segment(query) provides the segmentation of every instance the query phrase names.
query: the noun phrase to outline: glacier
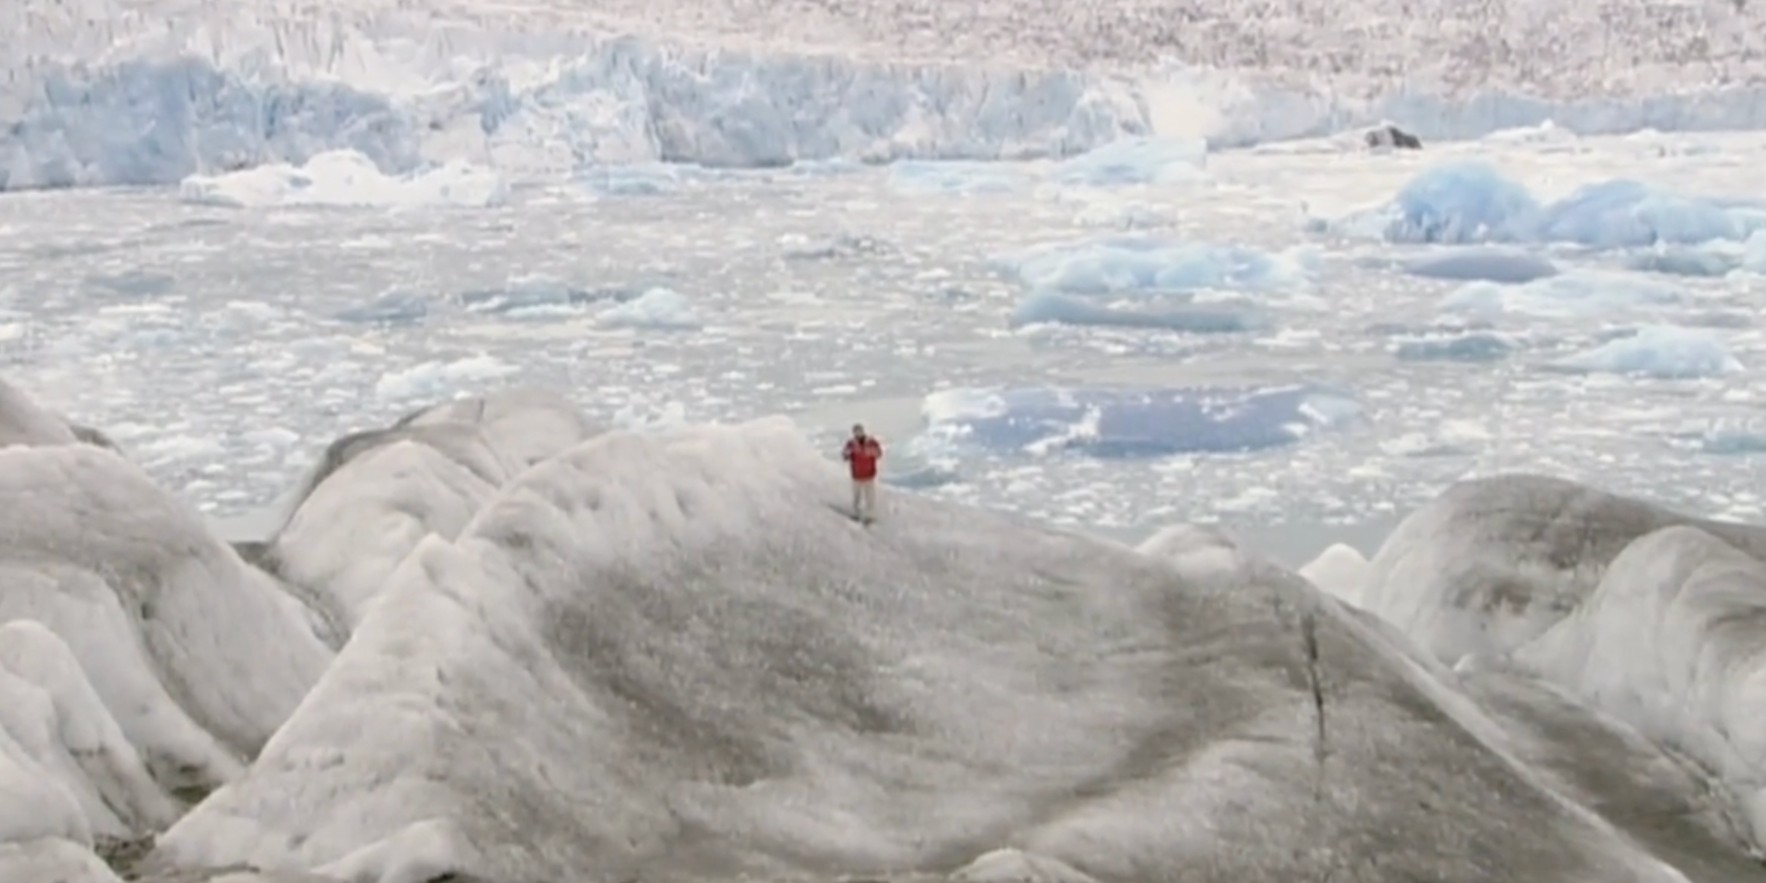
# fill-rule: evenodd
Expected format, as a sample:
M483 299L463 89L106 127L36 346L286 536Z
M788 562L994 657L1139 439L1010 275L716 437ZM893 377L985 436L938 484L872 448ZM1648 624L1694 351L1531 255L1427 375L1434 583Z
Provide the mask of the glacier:
M207 7L198 15L125 8L100 0L63 4L27 0L8 11L0 105L0 190L109 185L163 185L265 165L300 164L329 151L354 151L391 176L421 173L456 161L517 177L569 175L609 165L664 163L753 168L822 160L993 159L1062 158L1126 138L1155 135L1205 139L1214 149L1335 133L1392 120L1427 140L1471 137L1550 122L1559 130L1579 133L1766 128L1766 91L1757 85L1662 84L1634 97L1553 97L1519 86L1464 86L1181 64L1081 65L1024 59L988 64L949 58L890 60L799 46L757 47L754 41L690 38L514 14L493 24L456 11Z
M518 387L429 405L326 446L265 540L224 544L129 462L14 388L1 386L0 514L0 784L0 879L400 883L443 880L904 876L981 883L1028 879L1125 883L1152 875L1201 883L1312 878L1740 883L1766 876L1756 863L1758 754L1720 705L1670 707L1677 683L1751 704L1745 644L1705 645L1726 663L1686 669L1682 634L1741 623L1766 531L1693 519L1568 483L1522 475L1460 485L1408 518L1371 560L1341 545L1291 574L1215 528L1174 524L1135 547L897 491L880 523L862 528L840 514L845 477L786 420L607 431L554 392ZM145 853L118 859L117 842L145 842Z

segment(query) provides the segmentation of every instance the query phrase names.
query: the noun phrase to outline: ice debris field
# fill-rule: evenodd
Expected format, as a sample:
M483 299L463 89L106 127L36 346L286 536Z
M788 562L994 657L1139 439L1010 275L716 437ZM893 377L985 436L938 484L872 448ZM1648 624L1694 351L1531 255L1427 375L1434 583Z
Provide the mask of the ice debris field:
M669 33L522 0L503 10L367 2L346 9L27 1L0 15L0 883L438 883L442 881L947 879L964 883L1339 880L1739 882L1766 878L1766 758L1757 742L1755 623L1766 595L1766 385L1766 104L1753 86L1702 87L1698 64L1647 67L1657 85L1631 95L1492 78L1475 88L1200 63L1038 65L1004 44L994 65L790 44ZM833 451L855 420L885 440L883 520L868 530L847 521ZM1707 48L1748 54L1754 32L1705 30ZM1419 150L1367 140L1384 120L1422 136Z

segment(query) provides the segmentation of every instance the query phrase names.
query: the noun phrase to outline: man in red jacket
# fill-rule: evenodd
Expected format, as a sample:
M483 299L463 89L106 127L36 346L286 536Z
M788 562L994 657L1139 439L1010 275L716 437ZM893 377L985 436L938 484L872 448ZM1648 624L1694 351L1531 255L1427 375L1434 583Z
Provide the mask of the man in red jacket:
M849 464L853 487L853 516L867 524L874 520L876 508L876 480L878 463L883 455L882 446L876 438L867 434L863 426L856 424L852 427L852 436L845 444L842 454L843 459Z

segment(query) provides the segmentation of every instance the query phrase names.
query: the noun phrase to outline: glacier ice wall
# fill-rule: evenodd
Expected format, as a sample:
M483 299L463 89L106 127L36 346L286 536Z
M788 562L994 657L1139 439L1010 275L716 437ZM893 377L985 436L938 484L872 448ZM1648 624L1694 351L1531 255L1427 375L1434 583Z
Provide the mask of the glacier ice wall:
M356 150L392 174L450 161L476 162L514 175L555 174L597 164L661 161L728 167L774 166L801 160L995 159L1069 155L1128 136L1154 133L1205 137L1215 148L1326 134L1391 118L1428 139L1462 138L1554 120L1564 130L1583 132L1766 128L1766 87L1750 85L1625 99L1547 100L1495 88L1469 93L1316 78L1300 85L1254 71L1227 72L1176 67L1127 73L949 63L858 60L837 52L684 46L645 37L552 31L517 18L467 34L455 23L389 22L365 13L335 13L320 21L276 18L289 13L233 10L197 26L183 20L122 24L123 12L62 13L30 2L0 45L9 61L0 79L0 190L94 185L161 184L268 163L299 163L328 150ZM1173 101L1203 112L1172 115Z

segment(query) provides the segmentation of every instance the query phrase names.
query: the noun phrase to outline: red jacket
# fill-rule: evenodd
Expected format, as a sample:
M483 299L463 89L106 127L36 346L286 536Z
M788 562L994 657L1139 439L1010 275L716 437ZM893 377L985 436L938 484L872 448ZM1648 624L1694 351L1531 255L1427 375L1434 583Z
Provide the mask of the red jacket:
M876 478L878 461L883 457L882 445L875 437L867 436L862 440L856 438L847 440L841 456L849 463L851 477L855 480L870 480Z

